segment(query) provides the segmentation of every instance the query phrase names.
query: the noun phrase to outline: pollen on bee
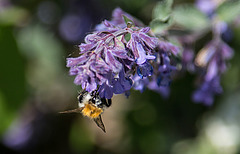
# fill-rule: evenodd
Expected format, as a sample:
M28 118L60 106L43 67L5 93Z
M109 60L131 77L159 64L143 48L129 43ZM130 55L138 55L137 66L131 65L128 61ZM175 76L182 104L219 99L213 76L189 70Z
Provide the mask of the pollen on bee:
M98 108L90 104L86 104L83 110L82 109L82 113L85 117L86 116L90 118L96 118L104 111L100 108Z

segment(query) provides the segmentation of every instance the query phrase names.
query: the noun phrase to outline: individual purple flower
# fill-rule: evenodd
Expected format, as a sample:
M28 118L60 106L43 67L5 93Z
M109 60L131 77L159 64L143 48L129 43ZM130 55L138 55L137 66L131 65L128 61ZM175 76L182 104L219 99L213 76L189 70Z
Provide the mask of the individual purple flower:
M138 77L139 75L141 78L151 76L153 73L153 69L152 65L148 62L146 60L146 62L140 65L138 65L137 70Z

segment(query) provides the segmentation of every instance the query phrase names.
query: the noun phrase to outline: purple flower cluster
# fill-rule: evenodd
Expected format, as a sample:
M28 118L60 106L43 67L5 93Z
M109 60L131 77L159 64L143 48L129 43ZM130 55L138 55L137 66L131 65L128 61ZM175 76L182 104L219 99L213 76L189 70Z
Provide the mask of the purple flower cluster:
M223 91L221 86L220 83L220 75L226 71L226 60L230 59L233 55L233 51L226 43L219 39L211 41L208 45L201 50L199 52L197 56L195 61L196 65L201 67L204 68L205 72L202 78L203 81L199 84L201 85L199 89L194 92L193 96L193 100L196 102L202 102L206 105L210 105L212 104L214 99L213 98L215 94L219 94Z
M215 95L222 93L223 90L220 83L221 75L227 70L226 64L226 60L230 60L233 54L233 50L223 41L229 41L231 38L231 32L228 25L225 21L221 21L218 15L216 10L222 3L222 1L206 0L196 0L195 6L204 14L206 15L211 23L211 28L209 29L213 35L213 39L204 47L198 52L195 58L195 63L194 60L194 53L192 48L190 47L193 42L197 41L197 37L193 35L190 40L183 39L183 36L181 41L184 47L182 55L182 65L184 69L197 74L200 82L198 82L198 89L194 91L192 98L194 102L202 103L206 105L212 105ZM197 32L200 33L201 31Z
M74 83L78 85L82 85L82 88L90 92L94 90L98 89L100 96L108 99L112 98L113 94L120 94L125 92L131 89L133 82L131 78L132 74L130 73L137 67L141 67L145 69L145 64L150 60L156 59L155 58L153 49L158 45L158 40L156 37L152 37L147 34L150 30L150 27L142 28L134 26L125 26L125 28L118 27L117 25L113 25L112 23L105 20L103 23L105 27L104 30L99 30L90 34L85 37L85 43L79 44L80 52L80 56L76 58L67 58L67 67L70 67L70 75L75 75L76 77Z
M170 75L172 71L177 69L171 64L170 55L176 55L179 51L179 49L171 43L165 41L161 41L157 38L150 35L151 31L149 27L139 27L144 25L143 24L128 14L118 8L113 11L113 21L108 21L106 20L101 24L96 27L96 31L90 34L85 37L85 42L79 45L80 51L80 56L75 58L67 58L67 67L70 67L70 75L76 76L74 82L77 85L81 85L83 89L87 90L89 92L93 91L97 89L99 93L100 97L110 99L115 94L127 93L132 87L139 90L143 90L146 87L160 92L169 91L167 87L170 84Z

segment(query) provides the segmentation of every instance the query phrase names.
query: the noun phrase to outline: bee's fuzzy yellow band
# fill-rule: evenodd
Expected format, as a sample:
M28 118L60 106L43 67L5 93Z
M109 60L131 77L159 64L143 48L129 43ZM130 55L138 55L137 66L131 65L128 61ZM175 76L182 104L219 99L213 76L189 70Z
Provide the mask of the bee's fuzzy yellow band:
M104 111L100 108L98 108L91 104L86 104L82 111L82 113L83 115L88 117L91 118L95 118L99 117L99 115Z

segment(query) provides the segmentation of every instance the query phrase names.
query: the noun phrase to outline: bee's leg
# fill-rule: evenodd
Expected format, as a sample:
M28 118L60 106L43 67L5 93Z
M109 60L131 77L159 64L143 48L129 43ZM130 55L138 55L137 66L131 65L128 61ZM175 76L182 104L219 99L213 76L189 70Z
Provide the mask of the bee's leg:
M105 98L101 98L102 104L106 105L107 107L107 103Z
M85 93L86 91L86 87L80 91L78 91L78 93L79 95Z
M102 103L107 107L111 106L112 103L111 99L107 99L106 101L106 98L101 98Z
M109 107L110 107L112 103L112 100L111 99L107 99L106 103L107 101L106 106Z

